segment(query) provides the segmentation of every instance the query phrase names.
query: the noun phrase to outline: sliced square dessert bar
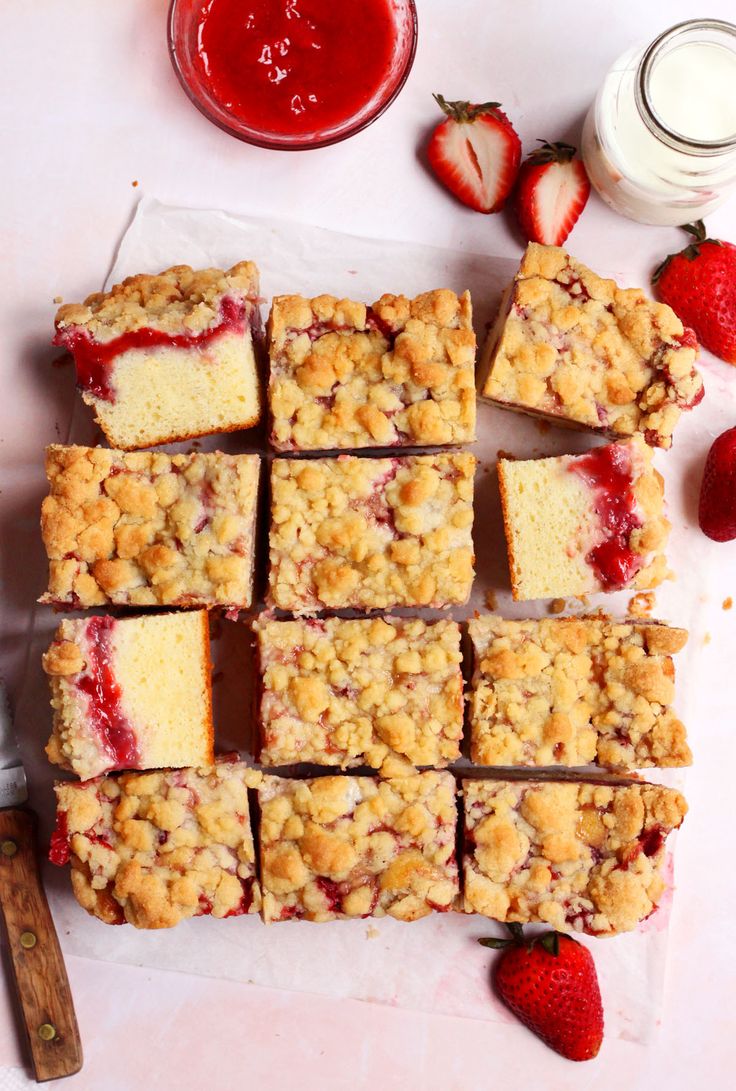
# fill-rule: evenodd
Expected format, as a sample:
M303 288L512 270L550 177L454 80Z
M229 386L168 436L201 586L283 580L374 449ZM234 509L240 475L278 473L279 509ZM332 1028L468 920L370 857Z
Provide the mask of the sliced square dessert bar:
M269 323L271 443L278 450L321 450L386 446L396 447L468 443L475 439L475 347L470 296L444 289L427 292L411 300L403 296L385 295L371 306L327 295L309 299L295 295L274 298Z
M213 743L208 618L205 610L123 619L101 616L62 621L42 662L49 677L54 711L53 732L46 749L50 760L85 779L117 769L147 769L174 766L207 765L213 762Z
M67 349L74 356L78 387L111 445L128 450L209 434L248 428L259 421L261 413L261 399L253 336L259 330L258 271L252 262L241 262L225 272L218 269L193 270L188 266L175 266L157 275L140 275L128 278L107 292L90 295L83 304L64 304L57 313L54 343Z
M502 922L544 922L560 930L607 936L632 930L655 910L665 888L663 873L666 836L680 825L688 809L683 796L673 789L644 783L625 786L580 783L465 780L463 784L466 841L463 861L465 909Z
M348 620L336 619L283 621L259 619L254 626L258 640L261 681L260 712L261 764L273 766L304 762L346 767L367 765L385 772L407 762L414 765L443 767L459 758L463 723L463 689L459 626L453 621L426 622L418 619L386 618Z
M220 606L236 610L250 607L253 594L254 539L260 462L258 455L230 455L219 452L170 455L150 452L126 453L107 449L57 445L46 449L46 470L51 492L43 501L41 522L43 539L49 559L49 589L40 601L76 608L108 604L142 606Z
M167 928L194 916L211 915L220 919L259 911L261 903L249 813L248 788L258 784L261 774L238 762L220 762L212 768L169 770L104 777L82 783L56 783L57 822L49 853L51 861L60 866L70 862L73 893L84 910L108 924L130 923L141 929Z
M550 418L554 422L601 432L615 439L640 433L651 446L670 448L675 427L682 412L696 406L703 397L703 381L694 367L698 349L694 333L683 325L669 306L649 300L640 289L621 289L611 280L602 280L561 248L529 244L517 275L507 290L497 320L484 349L480 368L482 394L500 406Z
M338 775L298 782L266 775L259 793L261 813L260 833L264 921L268 922L298 918L321 921L343 918L389 915L410 922L437 910L443 912L453 908L459 889L455 855L456 807L454 778L448 772L428 772L390 780Z
M471 758L481 765L581 766L592 762L615 769L690 765L691 759L684 726L670 709L674 696L674 668L671 656L685 646L688 632L655 622L615 622L598 617L514 621L488 615L470 620L468 627L475 657L470 705Z
M627 588L646 589L659 585L669 575L663 551L671 527L664 515L663 479L652 466L652 451L639 436L630 440L596 448L585 454L524 461L499 460L498 470L513 597L518 600L559 597Z
M269 605L297 614L312 614L327 609L383 609L396 606L445 606L466 601L472 588L474 556L472 542L474 456L464 453L378 458L343 457L309 460L276 459L272 465Z

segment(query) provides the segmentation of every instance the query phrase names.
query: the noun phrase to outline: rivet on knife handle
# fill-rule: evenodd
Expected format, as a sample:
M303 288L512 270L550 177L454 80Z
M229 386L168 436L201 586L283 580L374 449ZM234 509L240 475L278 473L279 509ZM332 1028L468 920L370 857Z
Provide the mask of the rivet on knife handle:
M0 811L0 905L8 934L10 958L16 981L36 1079L40 1082L74 1074L82 1067L82 1049L67 975L53 922L41 883L35 849L35 819L30 811L11 808Z

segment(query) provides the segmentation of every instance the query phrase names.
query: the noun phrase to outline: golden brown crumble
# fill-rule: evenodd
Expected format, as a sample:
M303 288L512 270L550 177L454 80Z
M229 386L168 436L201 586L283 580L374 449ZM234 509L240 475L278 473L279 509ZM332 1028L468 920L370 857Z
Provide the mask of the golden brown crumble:
M67 840L71 856L73 892L81 906L107 924L130 923L139 928L167 928L193 916L208 914L220 918L259 911L261 890L255 877L255 854L250 824L247 788L259 785L262 775L242 764L224 762L212 768L124 774L80 783L57 783L57 839ZM56 861L61 862L61 845L51 843Z
M367 777L331 776L301 782L266 776L259 794L261 813L260 833L264 921L298 918L321 921L344 917L390 916L410 922L435 910L446 911L453 907L459 891L455 847L456 816L455 781L450 773L427 772L391 780L379 780Z
M346 456L309 460L276 459L272 464L269 605L300 615L341 608L379 609L394 606L443 606L467 601L472 586L474 558L472 542L474 456L464 453L377 459Z
M472 760L483 765L581 766L592 762L615 769L679 766L692 762L685 729L670 709L674 696L674 666L671 656L685 646L688 632L656 623L620 623L594 618L575 618L517 621L490 615L468 622L474 655L470 716Z
M463 781L466 835L466 847L463 863L466 911L479 913L504 922L544 922L557 929L606 936L633 929L655 909L666 886L662 877L666 836L680 825L688 809L683 796L673 789L644 783L617 787L583 783Z
M171 455L150 452L124 453L110 449L54 446L47 448L46 467L51 493L43 501L41 522L43 538L49 560L49 590L40 601L84 607L111 603L136 606L195 605L246 608L251 604L255 521L260 459L255 455L230 455L219 452Z
M484 364L489 370L481 394L499 404L602 432L616 438L641 433L650 445L670 448L673 431L682 411L696 405L702 396L703 383L694 366L698 351L695 338L667 305L651 301L638 289L620 289L613 281L600 278L560 248L531 243L527 249L517 275L504 300L499 318L484 350Z
M472 442L475 437L474 337L470 296L443 289L427 292L411 300L403 296L385 295L369 308L365 304L324 295L309 299L294 295L274 297L269 323L270 368L269 399L272 422L271 442L277 450L322 450L382 446L442 445Z
M157 275L141 274L127 278L108 292L96 292L87 297L83 304L66 304L58 310L55 321L57 329L83 325L98 342L108 341L126 332L144 327L171 333L199 333L220 320L219 305L222 298L228 295L245 296L254 300L258 297L259 283L257 267L251 261L242 261L226 271L215 269L194 270L188 265L174 266Z
M463 691L459 626L451 621L428 623L418 619L380 618L352 620L339 619L283 621L260 619L253 625L258 637L261 678L260 724L262 735L261 764L284 765L305 761L345 768L362 765L391 769L391 763L404 761L414 765L443 767L459 758L463 724Z

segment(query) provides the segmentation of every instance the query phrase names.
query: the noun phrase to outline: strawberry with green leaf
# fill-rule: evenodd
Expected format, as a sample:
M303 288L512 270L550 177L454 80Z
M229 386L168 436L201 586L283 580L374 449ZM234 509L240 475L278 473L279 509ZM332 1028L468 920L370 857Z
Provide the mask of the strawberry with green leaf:
M517 175L521 153L521 142L510 121L497 102L478 104L462 101L449 102L441 94L434 94L434 98L446 117L435 128L430 139L427 153L430 165L439 179L459 200L476 211L487 213L497 212L502 208L512 189Z
M602 1044L604 1023L601 996L593 958L587 948L569 936L550 931L527 939L520 924L506 925L511 935L509 939L494 938L480 939L482 945L502 951L494 969L494 983L500 998L522 1022L556 1052L571 1060L584 1061L596 1057Z
M654 273L653 282L659 299L673 309L685 326L693 329L700 343L713 354L731 364L736 364L736 246L728 242L707 238L703 220L682 227L693 237L693 241L679 253L667 257Z
M520 168L514 199L516 214L523 233L528 241L547 245L560 246L567 238L587 203L590 193L590 184L583 162L576 157L576 147L562 142L552 143L540 140L541 147L531 152Z

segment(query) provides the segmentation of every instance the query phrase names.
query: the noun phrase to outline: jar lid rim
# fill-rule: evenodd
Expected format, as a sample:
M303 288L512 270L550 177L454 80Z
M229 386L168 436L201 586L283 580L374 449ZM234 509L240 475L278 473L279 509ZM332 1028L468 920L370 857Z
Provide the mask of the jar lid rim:
M724 20L712 19L696 19L680 22L663 31L645 50L638 65L635 82L635 97L638 110L644 122L654 135L674 149L693 154L706 154L713 155L736 149L736 132L725 138L714 140L699 140L687 137L670 128L656 111L651 101L649 85L653 67L663 48L676 36L694 30L715 31L722 32L733 38L736 53L736 25Z

